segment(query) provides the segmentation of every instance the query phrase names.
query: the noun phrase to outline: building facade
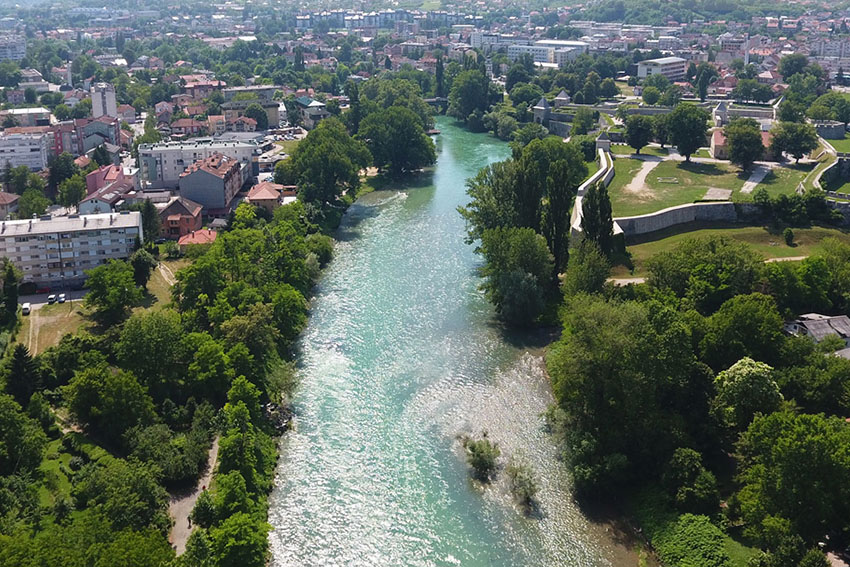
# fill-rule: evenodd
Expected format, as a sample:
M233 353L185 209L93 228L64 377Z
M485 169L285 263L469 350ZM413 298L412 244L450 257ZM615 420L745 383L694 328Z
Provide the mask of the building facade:
M92 105L92 115L95 119L101 116L107 116L115 118L119 117L114 87L110 84L106 83L98 83L93 86L91 91Z
M180 196L198 203L204 207L206 213L215 216L220 216L220 213L226 214L230 211L225 211L243 184L243 164L238 160L219 153L215 153L208 157L197 161L189 166L179 177Z
M687 63L685 59L677 57L666 57L662 58L642 61L638 63L637 75L639 79L644 79L650 75L657 74L663 75L671 81L679 81L685 78Z
M39 171L47 167L52 145L52 136L48 133L2 132L0 136L0 163L4 167L7 162L13 167L25 165L33 171Z
M220 141L207 138L192 140L184 142L170 142L154 144L143 144L139 146L140 178L144 185L150 188L178 188L180 177L187 167L198 161L209 157L216 153L222 154L238 161L247 168L252 168L252 159L255 146L247 143Z
M88 215L73 215L66 217L44 217L33 219L0 222L0 255L9 259L21 272L25 282L34 282L37 286L76 287L82 285L86 278L85 272L113 259L126 259L132 254L138 241L142 241L143 236L141 213L127 211L119 213Z

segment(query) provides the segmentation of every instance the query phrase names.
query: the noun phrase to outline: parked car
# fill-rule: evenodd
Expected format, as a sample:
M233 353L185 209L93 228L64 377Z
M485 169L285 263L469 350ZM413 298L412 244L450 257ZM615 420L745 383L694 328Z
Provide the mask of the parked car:
M66 300L66 294L64 293L60 293L58 297L58 303L64 303Z
M30 314L31 310L31 304L28 302L26 302L22 304L22 314L25 316Z
M47 300L48 304L52 304L56 302L56 298L57 299L55 294L52 294L48 296Z

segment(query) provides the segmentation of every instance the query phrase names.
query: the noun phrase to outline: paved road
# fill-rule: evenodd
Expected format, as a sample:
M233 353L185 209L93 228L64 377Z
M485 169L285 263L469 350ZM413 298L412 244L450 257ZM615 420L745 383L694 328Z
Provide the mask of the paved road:
M19 304L30 302L32 310L36 310L47 304L47 299L50 294L39 294L35 295L25 295L19 297ZM69 301L79 300L83 299L87 292L84 290L79 290L75 291L66 291L64 292ZM50 292L58 296L60 292Z
M741 189L741 193L747 194L752 192L758 184L762 182L770 170L769 167L762 165L757 165L746 182L744 184Z

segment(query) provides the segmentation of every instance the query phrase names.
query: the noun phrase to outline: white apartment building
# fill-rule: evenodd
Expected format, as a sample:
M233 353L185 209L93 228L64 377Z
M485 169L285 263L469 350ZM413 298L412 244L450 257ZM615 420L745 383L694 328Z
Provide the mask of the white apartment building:
M813 41L809 43L810 52L810 56L843 58L850 57L850 41L837 39L833 40L822 39Z
M126 211L119 213L114 213L60 217L45 216L40 218L0 222L0 255L9 259L21 272L25 281L34 283L40 287L76 287L82 284L86 277L85 272L112 259L126 259L133 253L137 240L142 242L143 236L141 213L136 211Z
M7 162L13 167L25 165L35 172L47 167L53 140L52 133L40 133L2 132L0 136L0 167L5 167Z
M685 59L677 57L666 57L662 58L642 61L638 63L638 71L637 75L639 79L644 79L650 75L655 74L662 74L671 81L679 81L685 78L687 63Z
M117 107L115 91L113 85L106 83L97 83L91 88L92 108L92 115L94 119L104 115L115 118L119 117Z
M215 153L220 153L226 156L240 161L248 171L252 171L252 160L255 146L249 143L214 140L209 138L201 138L182 142L170 142L154 144L143 144L139 146L140 177L142 184L148 188L177 188L180 175L189 166L199 160L208 158Z
M0 60L4 60L21 61L26 55L26 38L22 35L2 35L0 38Z
M525 54L531 55L535 63L552 63L560 66L576 58L582 53L587 53L589 49L589 43L579 41L557 40L540 40L531 45L523 45L519 44L509 45L507 49L507 55L510 60L514 61Z

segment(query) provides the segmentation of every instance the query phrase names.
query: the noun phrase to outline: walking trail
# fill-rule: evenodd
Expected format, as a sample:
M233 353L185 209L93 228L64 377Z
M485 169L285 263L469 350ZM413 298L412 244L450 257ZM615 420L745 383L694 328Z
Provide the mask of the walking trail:
M645 157L641 157L633 156L632 159L639 159L643 161L640 169L631 180L623 189L627 192L637 194L645 193L649 191L649 187L645 183L647 177L651 170L660 164L662 160L657 158L647 156Z
M767 174L771 169L762 165L757 165L746 182L744 184L741 189L741 193L747 194L752 192L758 184L762 182Z
M173 494L169 503L169 513L174 522L169 538L170 543L174 546L178 556L185 551L186 543L193 529L189 522L189 516L194 507L197 500L204 487L209 487L217 458L219 443L218 436L213 441L209 454L206 472L198 481L190 493Z

